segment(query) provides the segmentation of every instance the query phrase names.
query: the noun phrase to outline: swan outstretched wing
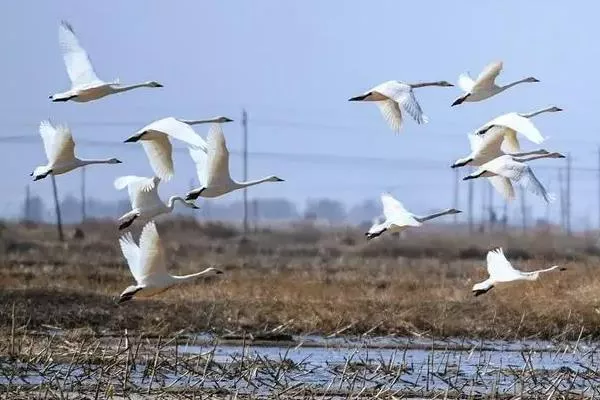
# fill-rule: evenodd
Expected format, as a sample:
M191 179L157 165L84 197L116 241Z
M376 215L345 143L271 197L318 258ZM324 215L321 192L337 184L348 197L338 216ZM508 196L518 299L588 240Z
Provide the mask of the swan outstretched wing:
M155 207L161 204L160 198L158 195L158 185L161 179L157 177L150 178L135 176L124 176L118 178L114 181L114 185L117 190L121 190L126 187L127 187L132 208L146 209Z
M381 200L383 205L383 213L387 221L396 224L400 226L419 226L422 224L417 221L412 213L411 213L403 206L401 202L394 198L391 194L387 193L383 193L381 196Z
M528 191L536 195L541 197L548 203L554 202L555 198L553 194L549 194L541 183L534 174L530 166L525 166L521 174L519 174L517 178L513 179L522 187Z
M171 179L174 174L174 169L172 155L172 146L167 135L161 133L159 134L154 134L151 140L142 140L141 142L150 164L155 174L163 180L167 181Z
M396 81L388 81L374 88L373 90L380 93L390 99L396 101L419 125L428 122L428 118L424 115L419 103L418 102L411 87L404 83Z
M402 124L402 114L399 106L397 102L392 100L384 100L375 102L384 118L387 122L391 129L396 132L400 131Z
M478 148L474 151L477 151L482 158L491 160L501 155L502 154L501 149L504 137L504 129L501 127L493 126L482 135L480 134L474 134L481 139ZM474 141L477 139L471 139Z
M103 83L97 76L94 70L88 55L84 48L80 44L71 25L67 21L62 21L59 27L59 43L69 77L73 87L84 86L94 83Z
M208 156L207 152L200 148L189 146L188 148L189 154L195 164L197 175L201 186L206 186L208 182Z
M168 117L153 122L139 130L138 133L153 131L161 133L178 140L185 142L186 144L201 148L205 151L207 150L206 142L200 135L199 136L189 124L172 117Z
M163 247L154 222L153 220L145 225L141 232L139 248L140 254L140 260L139 260L141 280L158 279L168 274L166 268L166 260Z
M469 93L471 92L475 83L475 82L467 72L460 74L458 78L458 85L464 92Z
M520 151L520 144L517 136L517 132L513 130L508 128L504 128L504 139L501 146L501 150L507 153L516 153Z
M489 88L495 85L495 80L501 71L504 63L500 62L493 62L487 65L481 72L478 76L473 86L472 91L485 88Z
M75 146L70 129L65 125L59 125L55 127L47 120L40 122L39 132L42 138L47 157L50 164L58 164L71 162L75 159L74 150Z
M514 199L515 195L513 186L511 180L507 178L497 175L487 178L497 192L503 196L505 200L509 201Z
M487 257L487 267L488 273L492 279L500 281L507 281L512 280L520 275L518 270L514 269L512 265L506 258L501 247L488 252Z
M142 277L142 273L140 263L140 250L133 238L131 233L127 231L127 233L119 238L119 243L123 254L126 260L129 267L131 273L138 284L141 284Z
M211 126L209 131L207 140L208 148L207 172L206 174L207 180L205 184L208 186L227 186L231 184L231 179L229 169L229 152L227 148L225 139L221 124L216 123Z

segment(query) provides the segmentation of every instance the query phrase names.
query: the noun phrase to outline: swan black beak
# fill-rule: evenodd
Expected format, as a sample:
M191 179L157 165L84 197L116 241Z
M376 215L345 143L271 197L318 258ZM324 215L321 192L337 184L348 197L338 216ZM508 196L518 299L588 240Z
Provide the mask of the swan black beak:
M122 163L123 163L123 162L117 159L116 161L115 159L115 163L119 164Z
M462 104L466 99L469 95L469 94L466 95L461 97L455 100L451 105L452 106L454 106Z
M125 143L133 143L139 141L141 138L145 133L146 132L141 132L143 133L137 134L135 135L130 137L123 142Z
M463 181L470 180L477 178L476 176L469 175L467 176L466 176L462 179Z
M565 271L568 269L565 267L561 267L560 266L559 271Z
M361 101L368 97L371 93L367 93L362 95L350 98L348 101Z
M481 295L486 293L493 288L494 288L494 286L490 286L488 289L482 290L473 290L473 293L475 297L477 297Z

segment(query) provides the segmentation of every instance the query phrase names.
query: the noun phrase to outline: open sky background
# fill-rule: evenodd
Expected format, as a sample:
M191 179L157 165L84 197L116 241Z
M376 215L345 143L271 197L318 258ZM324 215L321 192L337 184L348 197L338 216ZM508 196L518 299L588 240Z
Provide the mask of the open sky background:
M0 164L5 172L0 214L9 215L18 211L32 168L46 162L36 126L45 118L70 124L76 140L107 141L113 145L78 144L76 151L81 158L119 157L125 164L89 167L87 171L89 195L104 199L123 198L111 185L117 175L152 175L141 145L120 143L145 124L166 116L194 119L226 114L237 122L224 126L229 148L235 153L242 148L241 111L245 107L249 115L250 178L273 174L287 179L283 184L264 184L250 190L250 197L286 197L302 205L308 198L333 197L350 205L389 190L416 213L451 206L454 174L448 165L470 152L465 134L498 115L512 111L526 112L554 104L566 109L563 113L542 115L534 120L544 135L550 137L543 147L571 154L573 166L572 199L575 225L598 225L598 127L592 118L600 101L599 63L600 3L588 1L505 0L501 2L461 1L297 1L264 0L250 1L106 1L100 2L19 0L0 3L3 92L0 114L3 126L0 137L31 136L29 143L0 141ZM347 99L385 80L396 79L408 82L443 80L455 81L460 72L469 71L474 75L492 60L504 60L500 84L534 75L541 83L520 85L487 101L449 107L460 94L459 88L422 88L416 93L431 123L420 127L407 118L400 136L389 130L374 104L347 103ZM124 84L155 79L166 86L162 89L141 89L88 103L51 103L47 96L70 88L58 45L57 32L61 19L70 21L102 80L120 79ZM161 186L161 195L185 192L196 174L185 151L175 156L176 175L172 181ZM558 192L558 167L566 164L561 160L538 161L535 171L552 192ZM526 197L534 215L558 218L559 201L547 208L541 199ZM57 177L61 195L79 194L79 172ZM31 183L32 192L51 199L50 179ZM234 154L231 167L234 178L242 178L241 159ZM466 207L466 182L461 182L461 207ZM476 200L481 198L483 184L476 184ZM225 196L222 201L235 200L242 193ZM196 126L196 131L205 136L208 127ZM495 206L502 204L499 196L494 197ZM518 201L509 207L518 212Z

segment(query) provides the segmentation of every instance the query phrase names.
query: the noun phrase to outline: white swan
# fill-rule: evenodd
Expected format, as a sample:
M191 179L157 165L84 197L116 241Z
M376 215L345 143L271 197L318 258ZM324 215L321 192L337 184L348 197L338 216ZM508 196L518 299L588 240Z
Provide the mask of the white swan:
M135 134L124 141L126 143L132 143L140 141L142 144L154 173L163 180L170 180L174 173L174 168L172 156L172 145L169 138L173 138L207 151L207 146L205 140L199 135L194 130L190 125L209 123L222 123L234 121L226 117L220 116L215 118L200 120L182 120L171 117L164 118L151 123L138 130Z
M166 267L166 261L163 247L154 222L149 222L144 227L140 236L139 247L133 240L131 233L127 233L119 239L120 246L123 254L127 261L131 273L135 279L136 284L128 287L121 293L118 304L130 300L134 297L150 297L165 291L174 285L191 281L198 277L214 274L222 274L222 271L212 267L206 269L200 272L182 276L176 276L168 273Z
M463 180L475 179L481 177L487 177L500 176L509 179L508 184L502 187L494 186L506 199L510 199L514 194L511 181L515 181L527 190L543 198L548 203L552 202L554 198L553 194L548 194L543 186L536 177L530 167L524 162L542 158L565 158L561 153L550 153L546 152L540 155L538 151L518 154L503 155L492 160L482 165L473 173L463 178Z
M504 255L502 248L499 248L494 250L489 251L487 255L487 269L489 276L489 278L482 282L475 284L472 289L475 296L478 296L487 292L495 286L496 284L514 281L523 280L533 281L539 279L539 274L557 269L563 271L567 269L556 265L549 268L530 272L523 272L514 268Z
M422 225L422 222L439 217L444 215L461 213L461 210L449 209L425 216L418 216L407 211L402 204L389 193L383 193L381 196L381 201L383 205L383 212L385 219L382 223L375 222L365 235L369 240L378 236L387 231L392 232L400 232L409 227L417 227Z
M458 82L458 86L466 93L453 102L452 106L458 105L464 102L474 102L481 101L500 93L507 89L521 83L532 82L539 82L539 80L533 77L529 77L503 86L499 86L494 82L501 71L503 66L503 62L492 62L484 68L475 81L470 77L468 73L464 73L459 76Z
M403 82L392 80L383 83L374 87L362 95L350 98L349 101L374 101L378 106L382 114L390 126L395 132L399 132L402 125L402 112L400 106L406 112L419 124L427 123L428 119L424 114L414 94L413 89L428 86L440 86L445 87L454 86L450 83L445 81L428 82L409 84Z
M50 174L54 175L58 175L66 173L80 167L92 164L118 164L122 162L115 158L96 160L86 160L77 158L74 153L75 145L70 129L65 125L59 125L55 127L47 120L40 122L39 131L43 142L48 164L36 167L30 175L34 177L34 181L42 179Z
M158 185L160 182L160 178L156 177L151 178L135 176L124 176L118 178L114 181L114 185L117 190L121 190L127 187L132 210L128 212L119 218L119 231L128 227L137 219L140 218L147 221L152 219L159 215L169 213L173 211L175 201L180 201L184 206L194 209L200 208L186 201L182 198L178 196L171 196L165 205L158 195Z
M560 107L553 106L528 113L518 113L514 112L505 114L495 118L476 130L476 134L480 135L484 134L493 127L499 127L503 128L504 140L503 144L508 152L516 152L520 151L520 145L517 136L517 132L522 134L531 141L537 144L541 144L545 139L530 119L537 115L548 112L558 112L563 111Z
M59 41L60 47L71 83L71 89L67 91L48 96L54 102L65 102L70 100L78 102L86 102L102 98L108 95L127 91L141 87L163 87L159 82L152 81L126 86L121 86L118 80L111 82L105 82L99 79L94 70L88 55L86 51L81 46L70 24L66 21L62 21L59 27Z
M189 192L186 196L186 200L190 200L197 199L199 196L207 198L217 197L238 189L255 185L265 182L280 182L284 180L276 176L271 176L256 180L244 182L237 182L232 180L229 169L229 152L226 146L225 138L220 124L213 124L209 132L207 140L208 144L208 148L207 152L198 147L190 146L189 151L191 157L195 163L200 183L202 186Z

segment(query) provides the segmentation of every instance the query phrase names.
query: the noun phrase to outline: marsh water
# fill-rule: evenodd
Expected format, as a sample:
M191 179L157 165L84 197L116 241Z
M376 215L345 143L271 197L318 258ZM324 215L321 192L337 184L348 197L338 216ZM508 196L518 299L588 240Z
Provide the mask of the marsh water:
M259 341L242 338L226 340L199 334L162 347L154 355L150 354L145 361L127 356L125 367L114 371L81 362L57 364L51 366L13 361L12 368L19 372L8 374L9 364L3 360L0 385L32 387L48 384L49 376L64 388L92 389L110 383L117 393L156 393L198 390L224 394L242 394L264 396L274 393L296 397L309 393L343 397L349 393L366 396L401 394L408 397L430 396L441 392L450 397L497 394L532 396L559 394L594 395L600 379L598 371L598 344L591 342L499 341L437 340L421 338L368 338L354 337L328 338L313 336L290 337L282 341Z

